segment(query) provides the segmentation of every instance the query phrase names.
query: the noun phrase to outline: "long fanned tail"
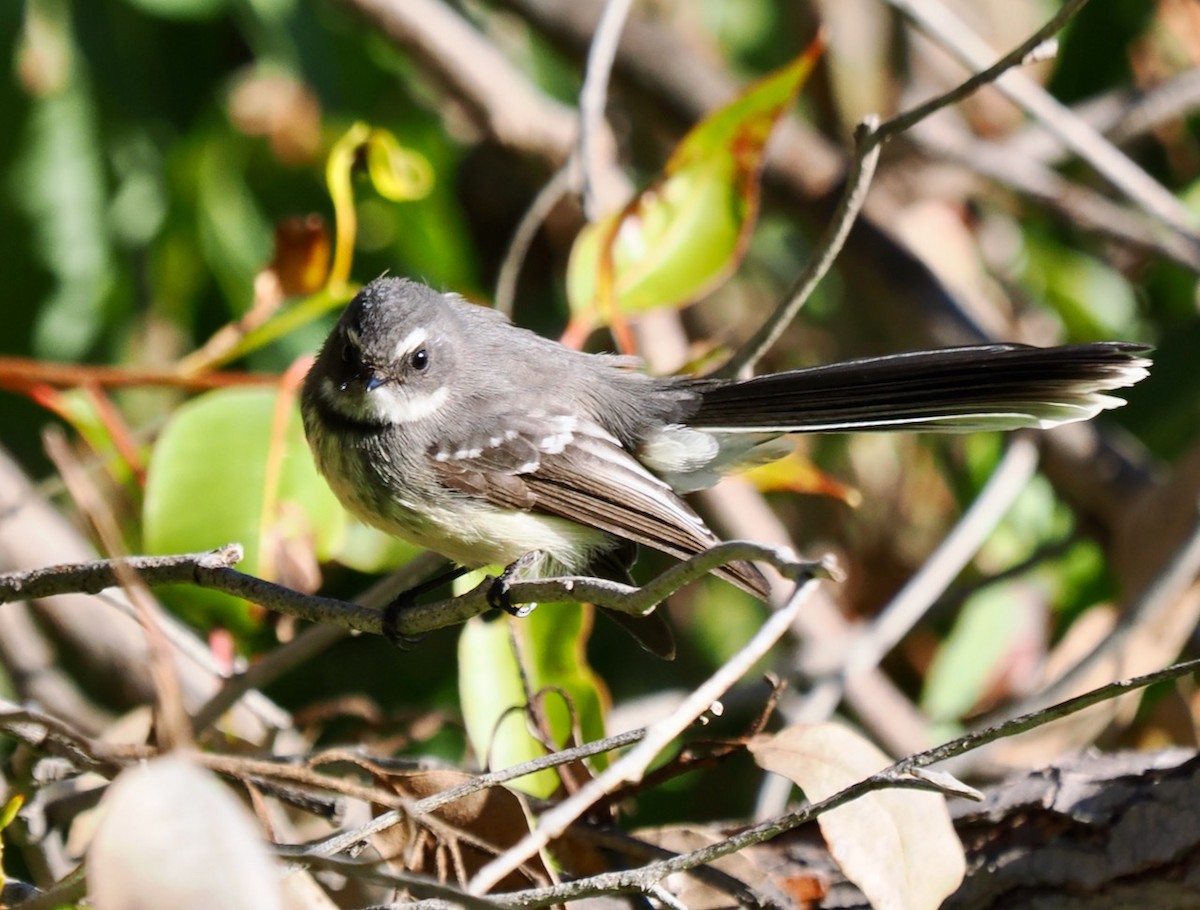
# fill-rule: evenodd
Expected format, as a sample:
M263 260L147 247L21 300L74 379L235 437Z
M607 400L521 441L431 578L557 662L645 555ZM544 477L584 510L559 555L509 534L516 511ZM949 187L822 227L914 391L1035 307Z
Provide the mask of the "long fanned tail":
M960 432L1053 426L1094 417L1099 411L1123 405L1124 400L1106 393L1133 385L1148 374L1147 346L1132 343L1104 342L1044 348L1012 344L968 346L863 359L735 381L717 381L702 390L702 404L688 420L689 427L712 432L759 432L776 433L898 430Z

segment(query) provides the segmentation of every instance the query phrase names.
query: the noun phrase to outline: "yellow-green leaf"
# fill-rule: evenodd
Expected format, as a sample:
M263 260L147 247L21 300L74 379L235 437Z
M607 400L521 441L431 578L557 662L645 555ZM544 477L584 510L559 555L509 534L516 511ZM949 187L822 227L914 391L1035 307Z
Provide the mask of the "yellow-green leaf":
M590 617L580 604L543 604L526 617L491 616L472 620L464 627L459 643L459 678L460 700L468 736L481 761L486 760L491 768L504 768L546 754L547 750L529 731L529 722L523 708L527 703L522 674L535 693L541 691L540 708L549 725L551 735L558 748L569 743L574 725L586 741L604 736L604 710L608 700L604 686L586 662L582 647ZM514 781L512 785L538 797L547 797L559 787L558 774L549 770Z
M574 320L592 326L612 321L613 313L634 314L658 307L678 307L688 304L723 282L740 261L758 213L760 175L766 142L774 126L804 83L823 47L819 38L801 57L750 86L742 95L695 126L675 149L661 176L622 210L587 226L576 240L568 267L567 288Z

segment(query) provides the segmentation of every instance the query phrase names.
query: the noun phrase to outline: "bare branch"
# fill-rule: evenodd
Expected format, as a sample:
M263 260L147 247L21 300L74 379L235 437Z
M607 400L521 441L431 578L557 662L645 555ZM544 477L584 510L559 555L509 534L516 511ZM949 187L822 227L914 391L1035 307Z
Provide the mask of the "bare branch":
M190 583L247 599L269 609L314 622L330 623L345 628L379 635L383 616L378 608L307 594L228 568L229 557L242 554L237 544L206 553L167 557L136 557L126 560L100 560L92 563L38 570L38 584L55 593L83 590L95 591L116 584L117 564L135 568L147 585ZM814 576L836 578L839 572L831 562L814 562L798 559L791 551L745 541L728 541L673 566L641 588L591 577L568 577L512 582L508 593L513 604L584 601L632 614L643 614L687 584L700 578L718 566L746 559L766 561L792 579ZM398 631L414 636L461 623L492 608L487 597L494 579L485 578L472 590L458 597L413 606L401 614ZM0 576L0 602L29 596L24 572Z
M576 880L554 888L535 889L503 895L503 900L524 907L532 907L597 895L619 893L642 893L671 874L690 870L783 834L869 792L898 787L955 792L955 784L916 772L930 765L956 756L998 739L1016 735L1070 715L1098 703L1200 670L1200 659L1170 667L1152 674L1116 682L1050 708L1014 719L979 732L965 735L943 745L908 757L820 802L807 804L795 811L748 828L734 836L692 852L649 864L637 869L612 872Z
M589 221L595 221L609 209L612 201L604 202L597 198L598 181L596 172L601 154L597 139L604 130L607 88L622 29L633 0L607 0L590 46L579 101L579 137L575 155L579 162L580 189L584 213Z
M73 592L95 594L119 584L114 560L96 560L0 574L0 604L25 599L37 599ZM165 556L135 556L122 561L125 566L141 575L151 584L194 583L196 569L212 569L233 566L243 558L243 550L240 544L229 544L208 552Z
M994 83L1007 97L1040 122L1065 145L1090 164L1113 185L1137 204L1190 242L1197 242L1194 216L1173 196L1136 164L1074 113L1033 82L1016 73L1009 72ZM994 54L991 48L950 10L936 0L889 0L893 5L971 70L985 67ZM1062 8L1082 6L1082 0L1073 0Z
M880 127L877 117L868 117L861 123L855 133L856 152L836 209L809 261L784 300L760 328L721 369L718 375L732 377L746 373L770 350L795 317L832 266L863 206L878 162L881 147L877 139Z

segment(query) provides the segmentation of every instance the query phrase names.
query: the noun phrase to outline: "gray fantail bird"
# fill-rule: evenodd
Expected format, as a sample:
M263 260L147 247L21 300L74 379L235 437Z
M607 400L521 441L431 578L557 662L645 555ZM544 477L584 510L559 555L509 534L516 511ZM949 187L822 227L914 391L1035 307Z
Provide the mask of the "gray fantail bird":
M305 379L301 400L305 431L319 469L345 508L370 525L442 554L462 566L507 565L536 551L539 573L596 575L627 580L637 543L685 559L720 542L680 494L712 486L723 473L784 454L779 438L790 433L895 430L958 432L1052 426L1085 419L1125 402L1106 393L1135 384L1147 374L1146 346L1114 341L1043 348L1012 344L987 344L876 357L737 380L648 376L629 358L579 352L515 326L497 312L409 280L384 278L368 283L346 308ZM658 616L635 617L609 611L649 649L668 657L674 650L669 630ZM732 563L714 573L762 598L768 593L764 577L749 563Z

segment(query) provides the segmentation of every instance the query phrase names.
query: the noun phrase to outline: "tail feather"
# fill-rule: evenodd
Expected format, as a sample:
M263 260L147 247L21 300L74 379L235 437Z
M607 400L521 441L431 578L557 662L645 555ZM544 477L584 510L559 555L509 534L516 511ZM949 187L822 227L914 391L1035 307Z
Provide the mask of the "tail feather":
M1120 341L1043 348L1011 344L979 345L870 358L734 381L715 382L701 389L701 405L686 423L694 429L719 432L836 432L860 429L959 432L1027 427L1047 427L1090 418L1105 409L1120 406L1124 400L1106 393L1135 384L1147 374L1146 346Z

